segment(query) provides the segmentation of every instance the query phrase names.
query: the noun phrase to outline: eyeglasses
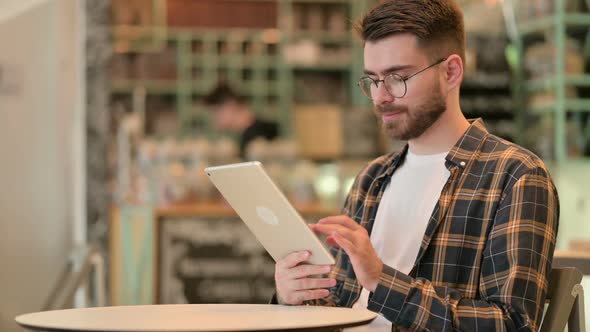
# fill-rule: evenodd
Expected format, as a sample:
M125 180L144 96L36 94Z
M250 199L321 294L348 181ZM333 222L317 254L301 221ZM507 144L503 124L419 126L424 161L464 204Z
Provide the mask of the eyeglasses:
M407 85L406 81L415 76L447 60L447 58L442 58L429 66L413 74L404 77L394 73L389 74L381 80L376 80L368 76L364 76L359 80L358 84L362 91L369 99L373 99L373 95L377 90L382 81L389 94L396 98L403 98L407 92Z

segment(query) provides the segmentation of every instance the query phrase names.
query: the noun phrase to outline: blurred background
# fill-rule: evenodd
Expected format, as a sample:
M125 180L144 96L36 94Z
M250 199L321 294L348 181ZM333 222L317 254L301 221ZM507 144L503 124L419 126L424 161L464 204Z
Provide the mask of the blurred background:
M402 148L405 142L392 142L381 133L370 104L356 84L363 72L362 45L352 29L355 21L379 1L369 0L0 0L0 206L0 331L19 331L13 321L15 315L45 309L88 306L166 303L266 303L273 292L274 262L210 183L203 171L206 166L258 159L307 221L337 213L356 174L372 158ZM461 94L461 107L468 118L484 118L489 131L534 151L548 164L560 192L561 212L557 258L587 272L590 261L590 94L590 77L586 70L590 56L590 14L587 0L462 0L467 30L467 58Z

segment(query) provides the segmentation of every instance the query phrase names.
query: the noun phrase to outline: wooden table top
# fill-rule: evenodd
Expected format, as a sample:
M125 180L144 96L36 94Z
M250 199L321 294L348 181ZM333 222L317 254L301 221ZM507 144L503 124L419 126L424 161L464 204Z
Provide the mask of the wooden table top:
M189 304L185 305L157 305L104 307L61 310L32 313L16 317L16 322L26 328L35 330L82 331L110 331L161 332L165 331L186 332L217 331L250 331L319 330L349 327L363 325L372 321L377 315L371 311L360 309L306 306L258 305L252 304Z

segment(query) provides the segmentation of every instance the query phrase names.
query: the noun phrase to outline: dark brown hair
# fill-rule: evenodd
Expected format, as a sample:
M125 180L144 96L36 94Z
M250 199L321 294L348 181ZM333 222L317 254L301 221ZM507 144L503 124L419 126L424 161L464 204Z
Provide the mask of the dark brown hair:
M417 37L418 44L432 61L454 54L459 55L465 62L465 31L462 10L454 0L386 0L376 6L358 22L355 28L364 42L375 42L395 34L410 33Z
M228 84L224 82L220 82L204 99L205 104L211 106L218 106L227 102L236 102L239 104L243 104L246 102L246 98L238 93L233 89Z

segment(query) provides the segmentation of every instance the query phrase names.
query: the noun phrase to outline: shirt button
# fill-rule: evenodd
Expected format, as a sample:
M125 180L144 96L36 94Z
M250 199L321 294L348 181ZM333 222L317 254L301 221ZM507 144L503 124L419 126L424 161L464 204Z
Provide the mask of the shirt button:
M463 168L466 164L463 160L461 163L460 161L460 164Z

